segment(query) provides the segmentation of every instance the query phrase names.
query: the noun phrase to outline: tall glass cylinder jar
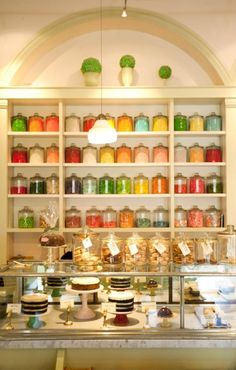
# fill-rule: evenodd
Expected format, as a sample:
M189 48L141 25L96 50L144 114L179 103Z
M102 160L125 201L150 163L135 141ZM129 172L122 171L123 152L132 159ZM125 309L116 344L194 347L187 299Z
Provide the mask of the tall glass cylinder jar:
M82 191L81 180L75 173L72 173L71 176L66 177L65 180L65 194L81 194Z
M133 131L133 118L125 113L123 115L118 117L117 120L117 131Z
M236 230L235 230L233 225L227 225L227 229L222 232L218 233L218 243L219 251L219 263L224 264L236 264Z
M28 206L24 206L24 208L20 210L19 209L18 216L18 227L21 228L33 228L35 225L34 212Z
M100 148L100 163L114 163L115 161L115 148L110 146L111 145L106 145Z
M134 178L134 194L148 194L149 192L149 181L148 177L147 177L142 174L140 174Z
M85 194L97 194L97 178L94 177L90 174L89 173L86 177L82 178L82 193Z
M20 143L11 149L11 159L12 163L27 163L28 161L28 151L26 147L25 147Z
M196 260L198 264L215 264L219 261L217 261L218 257L217 253L218 247L217 239L211 238L207 237L198 239L196 241Z
M74 233L72 238L73 252L73 261L75 265L77 265L80 271L89 272L98 272L102 270L101 252L100 239L97 233L93 232L86 227L80 232L75 234Z
M148 261L149 271L168 271L169 265L171 258L170 242L169 238L165 238L160 235L161 234L156 234L156 235L148 240Z
M140 131L145 132L149 131L149 117L144 115L145 114L141 113L139 115L134 118L134 131Z
M12 131L16 131L21 132L27 131L27 117L24 116L20 113L19 112L16 116L12 116L11 119L11 127Z
M130 209L130 208L126 206L121 211L120 209L119 216L119 227L122 228L133 228L134 226L134 211Z
M141 271L145 269L147 262L147 243L146 239L142 237L138 234L137 233L133 233L130 237L125 240L124 252L125 254L125 267L126 271Z
M177 174L174 179L174 190L176 194L183 194L187 193L187 179L186 177L181 174L183 173L177 173Z
M149 148L146 146L142 144L139 144L138 146L134 148L134 162L137 163L148 163L150 159L149 156Z
M187 147L182 145L183 144L179 143L175 145L174 150L174 159L176 163L183 163L187 162Z
M52 115L46 117L45 124L45 131L59 131L59 116L54 113L50 114Z
M204 117L198 114L199 113L194 113L194 115L190 116L189 119L189 127L190 131L204 131Z
M220 210L219 210L213 205L206 209L204 217L204 226L207 227L212 227L210 228L217 227L221 227L221 218L222 214Z
M190 193L199 194L205 193L205 179L197 173L194 174L194 175L190 177L189 182L189 191Z
M117 178L116 179L116 194L131 194L132 192L132 183L131 178L126 176L126 175L123 174Z
M206 182L206 192L209 193L215 193L215 194L219 193L223 193L223 182L222 178L215 173L212 173L211 175L207 177Z
M47 147L46 152L46 162L49 163L58 163L59 161L59 149L57 145L53 143L50 147Z
M51 176L47 177L46 180L46 193L49 194L59 194L59 177L54 173L52 173Z
M153 117L152 130L155 131L168 131L168 117L162 114L163 113L158 113L157 115Z
M153 227L169 227L169 211L162 206L158 206L153 212Z
M167 194L169 191L168 181L167 177L164 176L160 173L158 173L157 175L152 178L152 194Z
M199 228L204 226L204 215L203 210L199 209L197 205L195 205L190 209L188 211L188 227Z
M115 210L111 207L110 206L103 210L102 213L102 222L101 227L108 228L113 228L117 227L117 214Z
M65 216L65 227L68 228L80 228L81 226L81 213L75 206L71 206L71 208L67 210L66 209Z
M100 211L94 206L87 210L86 213L86 224L88 227L97 228L101 227L102 221L101 215L101 211Z
M206 162L222 162L222 151L221 147L216 145L213 143L206 147Z
M32 194L45 194L46 186L45 181L46 180L42 177L37 173L36 172L35 176L31 177L30 180L30 184L29 193Z
M96 117L90 113L90 114L84 117L83 120L83 130L84 132L88 132L94 125L96 120Z
M123 259L124 253L123 244L123 240L119 238L113 233L109 233L109 234L101 238L101 250L102 262L104 270L113 271L119 271L122 269L123 265Z
M182 113L177 113L174 117L174 130L177 131L187 131L188 129L188 121L186 116L181 114Z
M210 115L206 116L205 123L205 130L208 131L221 131L222 129L222 117L220 115L216 115L215 112L212 112Z
M80 121L80 117L79 117L73 113L71 115L66 117L65 120L65 131L70 132L80 132L80 127L81 123Z
M20 173L18 173L17 176L11 178L10 193L13 194L27 194L27 178L25 177Z
M119 163L131 163L132 161L132 151L130 147L126 146L126 144L122 144L121 146L116 149L116 162Z
M29 117L28 122L28 131L33 132L39 132L44 131L44 119L43 117L38 115L38 113L33 114L35 115Z
M186 210L181 207L183 206L178 206L175 208L174 217L174 225L176 228L187 227L187 212Z
M36 144L32 147L30 147L29 152L29 163L35 164L39 164L44 163L44 148L39 145L40 144Z
M139 228L142 228L151 227L151 212L148 210L143 206L136 210L135 215L135 226Z
M115 183L113 178L106 174L103 177L99 178L99 194L114 194L115 192Z
M173 263L179 265L184 264L191 265L195 263L195 244L193 239L185 239L183 236L179 236L173 240L172 245Z
M194 143L194 145L189 147L189 161L192 162L204 162L204 148L197 143Z
M65 163L80 163L81 161L81 155L80 148L78 148L73 142L70 146L65 148Z
M97 148L90 145L89 145L83 148L83 163L90 164L98 163L97 162Z
M153 147L153 162L156 163L164 163L168 162L168 147L165 146L161 143L160 142L157 146Z

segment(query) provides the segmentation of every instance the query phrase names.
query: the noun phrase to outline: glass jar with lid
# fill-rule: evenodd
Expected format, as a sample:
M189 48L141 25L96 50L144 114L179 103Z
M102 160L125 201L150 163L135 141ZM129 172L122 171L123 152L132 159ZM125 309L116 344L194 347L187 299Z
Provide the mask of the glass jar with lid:
M123 144L119 147L117 147L116 152L116 162L119 163L131 163L132 161L132 151L131 147L126 146L126 144Z
M72 113L72 114L66 117L65 120L65 131L68 132L79 132L81 131L80 127L81 123L80 117L79 117L74 113Z
M182 264L186 265L190 265L194 264L196 260L195 249L195 243L193 239L185 239L184 235L180 235L174 239L172 243L172 247L173 263L178 265L182 265Z
M189 147L189 161L192 162L204 162L204 148L197 143L194 143L193 145Z
M144 228L151 227L151 212L144 207L145 206L141 206L140 208L135 211L135 226L139 228Z
M158 206L153 212L153 227L169 227L169 211L162 206Z
M179 112L174 116L174 131L187 131L188 129L188 122L187 117Z
M70 146L65 148L65 163L80 163L81 161L81 157L80 148L78 148L73 142Z
M84 227L79 233L73 234L72 238L73 252L73 260L74 264L78 266L79 271L98 272L102 270L101 249L100 243L100 239L98 234L92 231L88 227Z
M83 117L83 130L84 132L88 132L94 125L96 120L96 117L90 113L87 116Z
M82 193L85 194L97 194L97 178L94 177L90 174L89 173L86 177L82 178Z
M204 131L204 117L198 114L199 113L194 113L193 115L189 117L189 127L190 131Z
M81 213L77 208L76 206L71 206L71 208L67 210L66 209L65 216L65 227L68 228L80 228L81 226Z
M165 146L161 143L160 142L157 146L153 147L153 162L156 163L164 163L168 162L168 147Z
M168 117L159 112L156 116L153 116L152 129L152 131L168 131Z
M82 192L81 179L74 173L72 173L71 176L66 177L65 180L65 194L81 194Z
M45 124L45 131L49 131L48 132L52 131L56 132L54 131L59 131L59 116L54 113L52 113L52 114L46 117Z
M122 174L122 175L116 178L116 194L131 194L132 192L132 183L131 178L127 176L124 174Z
M130 237L125 240L124 244L125 266L126 271L142 271L145 269L147 262L147 240L136 233L133 233Z
M39 164L44 163L44 149L45 148L41 147L37 142L34 146L30 147L29 152L29 163L35 164Z
M187 162L187 147L182 145L181 143L177 143L174 148L174 159L176 163L183 163Z
M114 179L107 174L106 173L103 177L99 178L99 194L114 194L115 192L115 184Z
M210 115L206 116L205 123L205 130L208 131L221 131L222 129L222 117L214 112L213 111Z
M35 224L34 214L33 210L31 210L28 206L24 206L23 209L19 210L18 213L18 227L21 228L34 228Z
M149 155L149 148L141 143L142 144L140 144L134 148L134 162L137 163L148 163L150 158Z
M107 120L109 125L113 128L115 128L115 117L112 116L108 113L105 114L106 120Z
M212 173L211 175L207 177L206 182L206 192L209 193L215 193L215 194L219 193L223 193L223 182L222 178L215 173Z
M123 244L123 240L118 237L113 233L112 232L108 234L101 238L101 250L102 262L104 270L113 271L119 271L122 269L123 263L124 253Z
M89 145L83 148L83 163L90 164L98 163L97 162L97 148L90 145Z
M174 217L174 225L176 228L187 227L187 212L186 210L181 207L183 206L178 206L175 208Z
M206 147L206 162L222 162L222 150L220 146L218 146L213 143L210 144L210 145Z
M30 182L29 193L32 194L45 194L46 186L45 179L38 174L40 173L36 173L35 176L34 176L30 178Z
M109 206L104 210L102 212L102 223L101 227L108 228L113 228L117 227L117 214L115 210L110 206Z
M174 179L174 190L175 194L183 194L187 193L187 177L183 176L182 173L177 173L177 174Z
M97 228L101 227L102 221L101 215L101 211L99 210L94 206L93 206L88 210L86 212L86 224L88 227Z
M54 143L49 147L47 147L46 152L46 162L49 163L58 163L59 161L59 150L58 146Z
M119 227L122 228L133 228L134 226L134 211L130 209L130 208L126 206L121 211L120 209L119 216Z
M47 177L46 180L46 194L59 194L59 177L54 173L52 173L51 176Z
M168 271L169 265L171 259L170 246L170 239L164 237L157 233L153 236L153 237L148 240L148 256L147 260L149 269L149 271Z
M134 118L134 131L140 131L145 132L149 131L149 117L145 115L142 113L139 114L139 115Z
M11 130L14 131L23 132L27 131L27 117L24 116L20 113L19 113L16 115L11 117Z
M196 239L196 260L198 264L217 264L218 260L217 251L218 246L217 239L209 237L207 234L206 236L202 238Z
M115 148L110 146L111 145L106 145L100 148L100 163L114 163L115 161Z
M218 241L219 255L218 262L222 264L236 264L236 230L235 230L233 225L227 225L227 229L223 231L218 233L217 238L218 236Z
M194 175L190 177L189 182L189 192L191 193L198 194L205 193L205 179L197 173L194 174Z
M28 161L28 151L26 147L25 147L20 143L19 143L11 149L11 162L14 163L27 163Z
M156 176L152 177L152 194L167 194L169 191L168 181L167 177L164 176L160 173L159 172Z
M118 117L117 120L117 131L133 131L133 118L125 113L123 115Z
M137 175L139 176L134 177L134 194L148 194L149 192L149 181L148 177L147 177L142 174Z
M44 131L44 117L41 116L37 113L33 114L35 115L29 117L28 122L28 131L33 132L39 132Z
M203 210L199 209L197 205L194 205L190 210L189 208L187 215L188 213L188 227L192 227L196 228L203 227L204 225L204 215Z
M205 211L204 222L204 226L207 227L220 227L222 226L221 223L222 214L220 210L219 210L213 205L209 206Z
M27 178L25 177L20 173L18 173L17 176L11 178L10 193L13 194L27 194Z

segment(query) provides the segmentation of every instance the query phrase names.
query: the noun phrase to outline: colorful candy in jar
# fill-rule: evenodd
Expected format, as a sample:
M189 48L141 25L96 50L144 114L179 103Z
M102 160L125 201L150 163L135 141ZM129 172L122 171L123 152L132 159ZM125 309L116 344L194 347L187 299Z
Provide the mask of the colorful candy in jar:
M189 192L191 193L198 194L205 193L205 179L202 177L197 173L195 173L194 176L190 177L189 182Z
M65 163L80 163L81 161L81 157L80 148L79 148L74 144L72 143L70 146L65 148Z
M221 211L217 209L216 208L213 204L212 206L211 206L205 211L204 224L205 227L221 227Z
M152 131L168 131L168 117L159 112L156 116L153 117Z
M28 161L28 157L27 148L25 147L20 143L19 144L11 149L11 162L14 163L27 163Z
M83 148L83 163L90 164L98 163L97 162L97 148L90 145L89 145Z
M49 163L58 163L59 161L59 150L58 146L54 143L49 147L47 147L46 152L46 162Z
M76 116L73 112L71 115L66 117L65 120L65 131L68 132L80 132L80 117Z
M139 228L142 228L151 227L151 212L148 210L143 206L136 210L135 215L135 226Z
M115 161L115 149L109 145L106 145L100 148L100 163L114 163Z
M183 194L187 193L187 179L186 177L181 174L183 173L179 173L175 176L174 181L174 192L177 194Z
M66 177L65 180L65 194L81 194L82 192L81 179L74 173L72 173L71 176Z
M140 174L134 178L134 194L148 194L149 192L149 179L145 176L142 174Z
M189 148L189 161L192 162L204 162L204 148L197 143L193 143L195 144Z
M27 194L27 178L25 177L20 173L18 173L17 176L11 178L11 182L10 191L11 194Z
M141 143L136 147L134 149L134 162L137 163L148 163L149 161L149 148Z
M79 210L74 206L73 206L68 210L66 210L65 215L65 227L68 228L80 228L81 226L81 214Z
M96 120L96 117L91 114L88 115L83 118L83 130L84 132L88 132L94 125Z
M58 116L54 113L50 114L52 115L46 117L45 124L45 131L49 131L47 132L54 131L59 131L59 116Z
M174 148L174 159L176 163L183 163L187 162L187 149L185 145L184 147L181 143L177 143Z
M132 161L132 152L131 148L126 146L126 144L122 144L122 146L118 147L116 150L116 162L119 163L131 163Z
M216 145L213 143L206 147L206 162L222 162L222 151L221 147Z
M141 113L139 115L134 118L134 131L142 132L146 132L149 131L149 117L144 115L145 114Z
M169 214L168 210L164 209L164 207L162 206L158 206L153 212L153 227L169 227Z
M204 117L198 114L199 113L194 113L194 115L190 116L189 119L189 127L190 131L204 131Z
M99 194L114 194L115 192L115 188L114 179L108 175L106 173L103 177L99 178Z
M29 152L29 163L36 164L40 164L44 163L44 148L43 148L38 144L36 144L32 147L30 147Z
M157 175L152 178L152 194L165 194L169 192L168 185L168 181L167 177L164 176L160 173L157 174Z
M208 178L207 176L206 185L206 192L209 193L223 193L223 183L222 178L215 173L212 173Z
M29 117L28 122L28 131L33 132L39 132L44 131L44 118L37 113L33 114L35 115Z
M117 216L116 212L113 208L109 206L104 210L102 212L102 222L101 227L108 228L112 228L117 227Z
M126 176L126 175L123 174L117 178L116 181L116 194L131 194L132 192L132 183L131 178Z
M92 207L91 209L86 211L86 225L90 227L95 228L101 227L102 222L101 213L96 207Z
M82 179L82 193L85 194L97 194L97 179L90 174L87 175L87 176Z
M54 173L52 173L51 176L47 177L46 180L46 194L59 194L59 177Z
M128 116L125 112L123 115L118 117L117 120L117 131L133 131L133 121L132 117Z
M12 116L11 119L11 130L17 132L15 131L22 132L27 131L27 117L24 116L20 113L19 112L16 116Z
M222 117L220 115L216 115L215 112L212 112L210 115L206 116L205 123L205 130L208 131L221 131L222 129Z
M34 176L30 178L30 182L29 193L32 194L45 194L46 186L45 179L42 177L37 173L36 172L35 176Z
M188 123L187 118L186 116L181 114L182 113L177 113L174 117L174 130L177 131L187 131L188 129Z
M188 212L188 227L191 227L196 228L203 227L204 223L204 215L202 210L197 207L199 206L194 205Z
M106 113L106 119L109 124L112 128L115 128L115 117L112 116L108 113Z
M35 223L34 217L34 213L29 207L25 206L24 205L23 209L19 210L18 215L18 227L21 228L33 228Z
M168 147L165 146L161 143L160 142L157 146L153 147L153 162L156 163L164 163L168 162Z
M130 209L127 206L120 210L119 215L119 227L122 228L133 228L134 226L134 211Z
M181 207L183 206L178 206L175 208L174 217L174 225L176 228L187 227L187 212L186 210Z

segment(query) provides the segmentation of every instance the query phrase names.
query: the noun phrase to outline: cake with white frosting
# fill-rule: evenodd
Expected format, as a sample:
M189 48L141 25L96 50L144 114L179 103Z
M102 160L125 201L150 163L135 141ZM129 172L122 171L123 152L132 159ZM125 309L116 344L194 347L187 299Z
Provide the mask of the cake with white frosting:
M47 312L48 304L48 299L47 295L43 294L35 293L37 294L31 294L23 295L21 298L21 312L25 314L32 315L39 315Z
M119 292L120 291L116 292L113 292L109 294L108 298L109 302L117 304L116 305L116 312L128 312L133 311L134 307L134 295L130 292L123 291Z
M115 276L117 277L111 277L110 281L110 285L111 289L121 289L119 290L130 288L131 286L131 278L129 277Z
M73 278L71 282L71 288L74 290L82 290L86 291L90 290L94 290L98 289L100 285L100 281L98 278L94 277L76 277L78 278Z

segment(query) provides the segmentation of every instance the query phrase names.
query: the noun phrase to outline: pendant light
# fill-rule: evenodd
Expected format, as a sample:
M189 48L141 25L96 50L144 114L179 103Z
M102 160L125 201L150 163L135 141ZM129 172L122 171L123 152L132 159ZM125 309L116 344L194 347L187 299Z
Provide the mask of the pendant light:
M127 0L124 0L124 5L121 15L122 18L126 18L128 16L127 11Z
M117 133L115 129L111 127L105 116L102 112L103 93L102 72L101 73L101 101L100 105L101 109L101 114L98 115L94 125L89 131L88 134L88 142L92 144L106 144L113 143L117 141ZM101 52L101 63L102 65L103 47L103 40L102 35L103 23L102 4L102 0L100 0L100 32L101 40L100 38Z

